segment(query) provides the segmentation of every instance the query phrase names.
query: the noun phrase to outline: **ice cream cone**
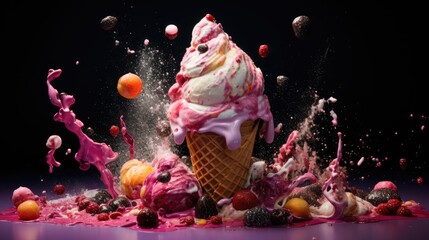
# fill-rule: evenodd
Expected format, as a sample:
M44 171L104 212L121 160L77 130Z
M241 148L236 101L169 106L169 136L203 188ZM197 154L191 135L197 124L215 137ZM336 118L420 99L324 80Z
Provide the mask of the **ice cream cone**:
M216 201L225 198L230 198L235 192L244 187L248 176L256 134L259 128L260 120L253 121L249 120L242 123L240 130L242 138L241 145L238 149L230 150L226 145L225 137L212 133L195 133L193 134L187 133L186 138L188 149L189 149L194 173L197 179L207 194L208 194Z

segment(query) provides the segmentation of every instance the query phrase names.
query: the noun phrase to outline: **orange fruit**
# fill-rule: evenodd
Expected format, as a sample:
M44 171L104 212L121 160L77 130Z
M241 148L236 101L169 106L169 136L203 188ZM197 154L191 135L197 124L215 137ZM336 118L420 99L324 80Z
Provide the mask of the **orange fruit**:
M301 198L295 197L288 200L283 207L284 208L289 210L293 216L304 219L310 218L310 206L308 203L308 202Z
M141 78L135 74L131 73L127 73L120 77L118 81L117 88L119 94L125 98L129 99L133 99L137 97L141 92L143 88L143 84Z
M17 207L17 209L18 215L21 220L33 220L39 218L40 214L40 208L36 201L32 200L26 200Z

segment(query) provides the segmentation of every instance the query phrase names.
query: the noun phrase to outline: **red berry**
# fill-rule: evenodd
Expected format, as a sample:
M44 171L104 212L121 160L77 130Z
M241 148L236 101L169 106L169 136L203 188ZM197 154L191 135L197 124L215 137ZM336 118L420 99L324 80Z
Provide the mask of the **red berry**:
M269 53L269 49L268 45L264 44L262 45L260 45L259 50L259 54L262 58L266 58L267 57Z
M110 134L114 137L116 137L119 133L120 130L118 126L114 125L112 125L110 129Z
M393 215L396 213L390 209L387 203L382 203L378 205L375 209L375 210L378 214L385 215Z
M243 189L236 192L233 197L232 202L234 209L239 210L244 210L252 208L260 204L259 200L255 194L251 191L247 189Z
M100 213L99 212L99 205L95 202L90 201L88 205L85 209L87 213L94 214Z
M63 185L59 184L58 184L54 186L53 191L55 194L60 195L64 194L65 190L65 187Z
M75 198L75 202L78 203L82 200L86 198L86 196L84 195L79 195Z
M412 211L408 208L406 206L402 206L398 208L396 212L396 215L401 216L412 216Z
M97 215L97 219L100 221L104 221L109 220L109 214L104 212L102 213L101 213Z
M214 22L215 20L215 18L210 14L206 14L206 16L205 16L207 20Z
M389 199L387 203L387 205L391 212L397 213L396 212L399 207L401 207L402 203L400 200L396 199Z
M218 225L223 223L222 218L222 217L215 215L217 216L213 216L210 218L210 222L213 224L214 224Z
M87 208L91 201L87 198L82 198L81 200L77 202L78 210L81 211Z

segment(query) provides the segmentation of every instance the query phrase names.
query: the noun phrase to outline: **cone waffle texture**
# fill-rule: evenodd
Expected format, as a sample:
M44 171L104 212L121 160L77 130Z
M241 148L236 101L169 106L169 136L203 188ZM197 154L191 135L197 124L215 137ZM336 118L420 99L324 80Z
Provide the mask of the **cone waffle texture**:
M241 146L235 150L229 150L224 137L213 133L196 133L192 134L188 133L186 137L187 144L190 154L193 170L197 179L207 194L208 194L216 201L225 198L230 198L235 192L244 187L248 176L255 139L258 129L260 120L253 121L249 120L242 123L240 131L242 138Z

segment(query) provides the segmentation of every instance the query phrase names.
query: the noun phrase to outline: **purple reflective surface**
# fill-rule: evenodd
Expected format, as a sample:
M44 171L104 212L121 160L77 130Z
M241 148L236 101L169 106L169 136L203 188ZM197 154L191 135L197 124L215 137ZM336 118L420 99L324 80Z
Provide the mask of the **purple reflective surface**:
M429 218L410 218L410 220L395 220L372 223L326 223L303 227L253 228L227 228L223 227L208 229L186 229L168 232L159 233L139 231L126 228L114 227L96 227L79 225L69 226L65 226L56 224L40 223L16 223L0 221L0 233L1 239L14 240L46 240L53 239L57 240L80 239L100 239L104 240L117 239L125 239L129 240L138 239L217 239L232 239L236 240L245 239L290 239L297 240L301 239L310 240L315 240L374 239L380 240L387 239L411 239L415 240L422 239L427 239L429 222ZM429 193L426 185L418 185L412 186L404 184L399 184L399 188L404 199L408 200L412 199L422 204L427 209L429 205ZM19 181L5 185L0 190L0 211L12 206L11 199L11 194L16 185L24 185L27 183ZM93 184L80 187L97 187L95 179L84 179ZM50 184L45 181L39 182L41 186Z

